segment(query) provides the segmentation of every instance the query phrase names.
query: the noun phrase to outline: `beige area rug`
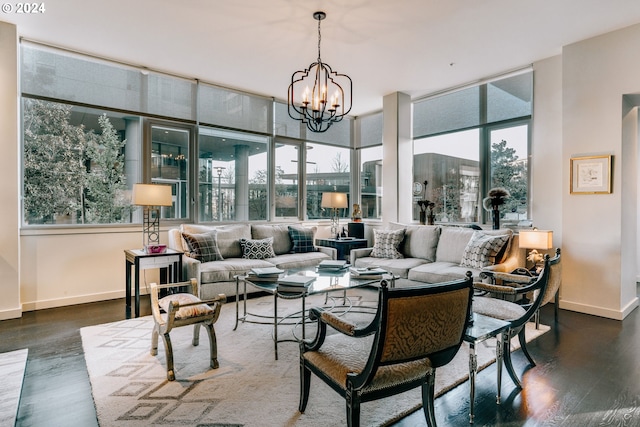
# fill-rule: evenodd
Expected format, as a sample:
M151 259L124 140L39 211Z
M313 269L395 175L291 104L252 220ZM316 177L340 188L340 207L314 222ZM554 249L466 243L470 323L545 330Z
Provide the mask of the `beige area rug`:
M168 383L163 343L160 339L158 356L149 355L152 320L150 316L84 328L80 331L100 426L143 426L154 425L228 427L301 426L305 427L346 425L344 400L320 380L312 378L310 398L304 415L297 411L299 395L299 348L295 342L279 343L279 360L275 361L271 326L243 323L234 331L235 303L225 304L215 326L218 342L220 369L208 369L209 345L205 330L201 330L200 346L191 346L192 327L177 328L171 333L176 371L176 381ZM362 426L383 426L395 421L422 406L419 388L397 396L362 404ZM437 371L437 393L441 394L468 379L468 347L464 345L452 363ZM495 361L495 340L478 345L478 364L482 369ZM249 312L269 314L273 311L273 296L248 300ZM370 305L377 298L375 293L362 290L351 298L355 304ZM300 300L278 300L279 314L289 313L300 307ZM547 327L537 331L533 327L527 336L531 339L545 332ZM287 333L291 337L292 326L281 326L280 338ZM325 301L316 297L308 305L321 305ZM307 330L308 337L315 332L315 325Z
M27 359L28 353L28 348L0 354L0 378L2 378L2 384L0 387L0 426L14 426L17 416Z

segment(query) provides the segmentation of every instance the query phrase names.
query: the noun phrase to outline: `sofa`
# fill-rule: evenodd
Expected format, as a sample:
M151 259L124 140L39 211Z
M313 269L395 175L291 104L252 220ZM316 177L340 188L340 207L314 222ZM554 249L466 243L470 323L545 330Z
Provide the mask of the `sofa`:
M350 261L353 266L362 268L375 266L383 268L399 277L402 284L405 280L428 283L437 283L464 278L467 271L471 271L475 280L482 280L480 273L484 270L510 272L516 268L525 265L524 252L519 248L518 237L511 229L487 230L479 230L468 227L390 224L388 228L383 230L374 230L374 247L351 250Z
M210 299L220 294L235 295L235 276L247 274L252 268L269 267L277 267L283 269L301 268L314 266L326 259L336 259L337 253L335 249L314 246L316 227L304 227L299 224L259 224L239 223L219 226L212 226L196 224L184 224L168 231L168 248L184 252L182 278L195 278L198 282L201 299ZM258 290L248 285L247 292Z

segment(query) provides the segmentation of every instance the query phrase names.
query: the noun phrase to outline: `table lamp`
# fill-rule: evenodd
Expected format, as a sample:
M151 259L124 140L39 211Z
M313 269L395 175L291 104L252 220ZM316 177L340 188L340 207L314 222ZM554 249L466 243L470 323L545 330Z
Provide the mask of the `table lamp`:
M331 208L331 235L335 237L339 232L339 222L338 209L348 207L347 201L347 197L346 193L332 192L326 192L322 194L321 207L324 208Z
M534 263L533 264L532 271L538 271L538 265L542 263L544 259L543 254L539 253L538 250L547 250L553 248L553 232L549 230L539 230L535 228L531 230L519 230L519 248L531 249L526 259Z
M160 206L172 206L172 193L171 186L167 185L149 184L134 184L132 196L132 205L143 206L143 247L146 253L160 253L162 248L159 248L159 232Z

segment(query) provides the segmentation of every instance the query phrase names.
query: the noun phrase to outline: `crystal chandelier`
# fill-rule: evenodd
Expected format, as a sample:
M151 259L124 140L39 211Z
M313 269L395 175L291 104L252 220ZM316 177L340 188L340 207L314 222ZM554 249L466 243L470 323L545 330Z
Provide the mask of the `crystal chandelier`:
M349 76L332 71L331 67L327 64L322 62L320 52L321 35L320 28L320 23L326 16L325 12L320 11L313 14L314 19L318 20L318 55L317 62L312 63L308 68L302 71L296 71L292 76L291 83L288 89L288 112L291 118L298 120L305 124L311 132L325 132L333 123L341 121L351 110L352 100L352 82Z

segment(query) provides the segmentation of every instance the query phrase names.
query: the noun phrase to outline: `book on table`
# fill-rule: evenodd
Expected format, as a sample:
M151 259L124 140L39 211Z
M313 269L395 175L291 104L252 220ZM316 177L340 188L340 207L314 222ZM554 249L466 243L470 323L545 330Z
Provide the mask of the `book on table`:
M285 271L281 269L276 267L263 267L261 268L252 268L250 272L255 276L264 277L276 276L276 277Z
M375 279L382 278L383 275L388 273L386 270L379 267L351 267L349 271L352 278L357 279Z
M309 276L297 274L282 277L276 282L278 283L277 288L279 292L295 293L299 293L306 292L307 288L316 280L316 276Z
M347 267L347 265L348 265L346 260L322 260L318 265L318 269L321 270L341 270Z

